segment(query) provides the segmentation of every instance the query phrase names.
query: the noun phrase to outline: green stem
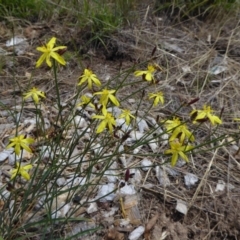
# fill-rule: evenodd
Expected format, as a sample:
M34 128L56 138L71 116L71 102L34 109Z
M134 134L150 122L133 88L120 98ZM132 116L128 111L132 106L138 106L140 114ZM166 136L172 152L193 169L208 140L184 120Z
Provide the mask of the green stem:
M56 122L60 119L58 118L61 117L61 112L62 108L61 104L60 95L58 84L57 77L57 71L56 62L53 58L53 65L54 77L56 92L57 98L58 114ZM62 121L62 118L61 119Z

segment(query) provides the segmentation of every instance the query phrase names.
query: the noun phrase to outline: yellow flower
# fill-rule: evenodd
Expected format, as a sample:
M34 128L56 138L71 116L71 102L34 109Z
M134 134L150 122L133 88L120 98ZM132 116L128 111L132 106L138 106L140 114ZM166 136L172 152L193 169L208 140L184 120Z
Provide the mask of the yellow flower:
M16 163L16 168L11 170L10 172L11 174L11 180L15 178L17 175L21 175L24 179L29 180L30 180L30 176L28 172L28 170L32 169L33 166L30 164L24 166L20 166L20 165L17 161Z
M119 117L120 118L124 118L126 120L126 124L129 125L132 117L134 120L135 117L131 114L130 110L124 109Z
M221 124L222 122L220 118L212 114L214 112L211 108L210 106L204 105L203 108L203 110L194 110L189 114L192 116L194 116L193 122L196 123L197 121L206 120L204 119L209 119L212 124L212 125ZM195 116L196 114L196 118Z
M81 95L81 99L80 97L81 101L78 105L78 106L87 105L95 109L95 107L91 102L91 98L87 96L83 95L82 97Z
M24 100L30 97L32 97L33 101L37 104L39 103L39 97L45 98L45 93L41 91L34 87L29 91L30 92L24 93Z
M102 110L103 116L99 115L96 115L92 117L95 119L100 119L102 120L97 129L96 133L101 133L106 127L108 128L110 133L114 132L113 131L113 126L117 125L116 124L116 122L114 118L111 113L107 112L106 108L104 106Z
M164 123L167 130L169 133L171 130L172 134L169 140L171 141L177 138L180 138L180 142L183 142L185 138L187 138L191 141L194 141L195 139L193 135L188 129L186 125L187 124L182 123L179 119L180 118L173 118L173 120L168 120Z
M96 95L101 95L100 99L100 103L105 107L106 107L109 100L109 98L114 105L118 106L120 105L117 99L117 98L112 94L116 92L116 90L109 90L105 88L102 92L97 92L93 94Z
M154 98L154 102L153 105L156 106L157 106L160 101L163 105L164 104L164 100L163 93L162 92L158 92L156 93L149 93L149 99Z
M25 136L24 135L20 135L16 137L10 139L10 142L6 148L8 149L9 148L14 147L14 152L15 150L16 155L19 155L21 150L24 149L29 152L32 152L28 145L33 143L34 141L34 139L30 138L25 138Z
M50 59L51 57L55 59L58 62L63 65L67 65L66 64L65 60L61 57L57 51L62 49L66 49L68 47L64 46L54 47L56 40L55 36L54 38L53 36L50 41L46 44L46 46L41 47L37 47L37 50L43 53L39 59L36 64L36 67L40 67L42 63L46 60L47 65L50 67L52 67L52 63Z
M184 152L191 150L193 147L189 145L184 146L183 143L179 142L178 139L174 139L176 140L170 142L170 149L169 149L164 152L164 154L172 154L171 165L174 166L175 166L179 156L187 162L188 162L188 158L185 154Z
M95 74L92 73L94 72L90 71L92 70L86 69L85 68L84 73L81 77L80 75L80 81L78 85L82 85L83 83L87 81L88 83L88 88L91 89L92 89L92 87L93 81L97 86L101 86L101 82L100 81Z
M153 65L149 64L147 68L147 70L143 71L145 70L138 70L134 72L134 75L137 76L143 76L144 79L148 81L155 81L154 78L154 73L156 69L155 68Z
M167 130L167 131L171 131L178 127L182 124L180 120L178 119L180 118L175 118L174 116L173 120L167 120L164 124Z

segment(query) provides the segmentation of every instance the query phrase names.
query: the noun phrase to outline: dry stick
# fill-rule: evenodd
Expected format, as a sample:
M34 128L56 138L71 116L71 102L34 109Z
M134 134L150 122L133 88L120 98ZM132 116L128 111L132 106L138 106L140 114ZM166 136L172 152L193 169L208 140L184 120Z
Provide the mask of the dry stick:
M218 222L208 233L203 239L204 240L208 239L208 238L210 235L219 224L221 222Z
M186 198L183 197L169 191L164 188L159 187L157 188L161 190L162 191L157 191L153 189L142 186L141 189L147 192L149 192L157 196L160 196L158 195L164 196L164 202L167 197L168 197L174 200L179 199L184 200L182 201L187 201ZM223 215L216 212L214 212L210 210L208 210L210 214L211 213L219 216L223 216ZM193 206L197 209L204 211L205 209L202 208L197 206ZM173 202L167 201L165 202L171 203Z
M210 170L216 155L217 155L218 149L220 148L216 148L216 149L210 162L209 163L205 173L198 187L195 192L193 197L188 207L188 211L191 208L194 203L195 199L196 199L201 188L205 181ZM220 143L221 146L224 140Z

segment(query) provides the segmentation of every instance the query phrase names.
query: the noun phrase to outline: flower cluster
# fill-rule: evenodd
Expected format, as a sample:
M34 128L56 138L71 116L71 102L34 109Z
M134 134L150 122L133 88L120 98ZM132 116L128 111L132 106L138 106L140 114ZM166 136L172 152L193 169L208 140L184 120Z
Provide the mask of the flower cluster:
M35 87L34 87L26 93L23 94L24 98L23 98L24 100L31 97L33 101L37 104L39 104L40 97L41 98L46 98L45 93L39 90Z
M222 122L220 118L215 115L211 114L214 112L211 108L211 106L204 105L203 108L203 110L193 110L190 114L193 119L194 124L195 123L210 120L210 121L212 125L221 124Z
M185 154L185 152L187 152L193 149L193 146L189 145L189 141L194 142L195 138L193 134L188 128L186 124L186 123L180 121L180 119L174 116L173 120L169 120L165 121L164 125L165 125L167 132L171 134L169 140L170 149L165 151L165 154L172 154L171 164L173 167L176 163L179 156L187 162L188 162L188 158ZM190 114L191 117L193 121L193 123L201 122L209 120L212 125L221 124L222 122L220 118L212 114L214 112L213 111L210 106L204 105L202 110L193 110Z
M155 82L154 74L156 71L156 69L153 64L149 64L147 68L147 70L138 70L134 72L134 75L138 77L138 76L142 76L143 79L150 82Z
M33 143L34 143L34 139L30 138L26 138L24 135L19 135L9 140L10 142L6 148L8 149L10 148L14 148L14 150L16 154L16 155L20 155L20 152L24 149L28 152L32 152L31 148L28 146Z
M28 138L23 135L19 135L9 140L11 142L7 145L6 149L13 148L16 155L20 155L20 153L23 149L27 151L28 152L32 152L31 148L28 146L33 143L34 143L34 139L32 138ZM10 175L11 173L11 179L14 179L18 174L20 175L27 180L31 179L30 178L30 176L27 171L28 170L32 168L32 165L29 164L24 166L20 166L20 165L17 161L16 163L16 169L11 170Z
M93 94L88 93L80 96L80 101L76 106L88 106L92 108L91 111L94 112L92 119L99 121L96 129L96 133L99 134L106 130L108 130L110 134L113 134L115 126L118 126L117 119L124 119L124 122L128 127L135 118L135 117L129 109L120 109L121 112L117 116L108 109L113 109L113 107L120 107L121 103L116 95L117 91L104 86L102 89L102 83L96 74L91 69L85 68L79 79L77 86L81 87L81 90L88 88ZM170 134L169 141L169 148L163 153L172 155L171 162L172 167L176 164L179 157L188 162L187 152L192 150L193 146L188 143L190 142L194 142L195 138L192 132L188 128L186 122L182 122L178 117L173 117L173 119L169 119L164 122L164 125L168 134ZM65 46L55 46L56 42L56 38L54 37L45 45L36 49L42 53L42 54L36 63L36 67L40 67L45 60L50 69L54 65L54 73L56 73L56 65L52 63L58 63L64 66L67 64L61 54L68 48ZM220 118L213 114L213 111L210 106L204 105L202 110L193 110L190 114L193 123L198 123L205 122L209 120L212 125L221 124L222 122ZM22 151L32 152L32 151L29 145L34 143L34 139L22 135L18 135L10 139L7 148L14 148L15 154L19 156ZM148 64L147 69L134 71L134 75L137 77L141 76L145 81L153 83L156 88L155 73L162 69L155 64ZM30 176L28 172L33 166L30 164L22 165L18 162L16 162L16 168L11 170L11 179L13 179L18 175L22 176L24 179L29 180ZM23 100L31 98L37 106L42 99L46 98L45 93L37 88L34 87L27 92L23 94ZM154 92L148 93L148 100L151 101L153 107L157 107L159 103L164 104L164 96L163 92L158 90ZM94 89L98 87L98 91Z
M29 164L22 166L17 162L16 163L16 168L11 170L11 180L15 178L17 175L21 175L24 179L29 180L30 180L30 176L28 172L28 170L32 169L33 166L30 164Z
M41 66L44 61L46 60L46 62L49 67L53 67L52 66L51 58L55 59L56 61L62 65L66 65L66 63L64 59L58 52L60 50L64 50L68 47L64 46L54 47L54 46L56 42L56 38L54 37L45 45L47 46L37 47L37 50L43 53L37 62L36 65L37 68Z
M83 74L81 75L79 79L81 81L78 84L79 86L83 84L87 81L88 85L88 88L91 89L93 88L93 82L96 86L100 87L101 86L101 82L100 81L97 77L96 74L95 74L89 69L85 69Z

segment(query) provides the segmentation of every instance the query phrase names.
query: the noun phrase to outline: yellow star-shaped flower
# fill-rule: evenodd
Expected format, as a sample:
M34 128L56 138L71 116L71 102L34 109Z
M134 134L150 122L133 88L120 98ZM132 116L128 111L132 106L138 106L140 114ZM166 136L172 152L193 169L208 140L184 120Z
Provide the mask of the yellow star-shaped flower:
M194 148L193 147L189 145L181 145L184 143L179 142L178 139L174 139L176 140L170 142L170 149L167 150L163 153L166 154L172 154L171 165L174 166L175 166L179 156L187 162L188 162L188 158L185 153L185 152L189 151Z
M191 141L194 141L195 139L193 135L188 129L186 124L181 122L179 119L180 118L173 118L173 120L167 120L164 124L168 132L172 132L172 134L169 140L170 141L175 140L173 139L179 138L181 143L182 142L187 138Z
M108 107L107 106L109 100L110 98L110 100L114 105L118 106L120 105L117 99L117 98L112 94L116 92L116 90L109 90L105 88L106 89L102 89L104 90L99 92L94 93L94 95L101 95L99 103L100 102L104 107Z
M147 70L138 70L134 72L134 75L138 77L139 76L143 76L143 78L147 81L153 81L153 82L155 81L154 77L154 73L156 70L154 66L150 64L149 64L147 68Z
M102 110L103 115L96 115L91 118L96 119L100 119L102 120L100 124L98 126L96 133L101 133L106 128L108 128L110 133L114 132L113 131L113 126L116 126L116 122L114 118L111 113L107 112L106 108L104 106Z
M101 82L100 81L97 77L95 73L94 75L93 72L91 70L87 69L85 69L84 72L84 74L80 76L80 83L79 81L78 85L82 85L83 83L87 81L88 83L88 88L91 89L92 89L92 86L94 82L98 87L101 86Z
M156 93L149 93L149 99L154 98L154 102L153 105L156 106L157 106L160 101L163 105L164 103L164 97L162 92L158 92Z
M124 118L126 120L126 124L129 125L132 117L134 120L135 117L131 114L130 110L124 109L123 109L121 114L120 114L119 118Z
M211 108L211 106L204 105L203 108L203 110L194 110L189 114L192 116L194 116L193 122L195 123L202 120L209 119L212 125L221 124L222 122L220 118L212 114L214 112Z
M54 46L56 42L56 38L54 37L52 37L50 41L45 45L47 46L37 47L37 50L43 53L37 62L36 65L37 68L41 66L44 61L46 60L47 65L50 67L52 67L51 57L52 58L54 59L58 62L63 65L66 65L66 63L63 57L61 57L57 51L62 49L66 49L68 47L64 46L54 47Z
M24 100L28 98L32 97L33 101L37 104L39 103L39 97L45 98L45 93L41 91L34 87L28 92L23 94L24 96L23 100L24 98Z
M24 149L29 152L33 152L32 151L29 147L29 144L32 144L34 141L34 139L30 138L25 138L25 136L24 135L20 135L16 137L10 139L10 142L6 148L8 149L9 148L14 147L14 152L15 150L16 155L19 155L21 150Z
M15 178L17 175L21 175L24 179L29 180L30 180L30 176L28 172L28 170L32 169L33 166L30 164L24 166L20 166L20 165L17 161L16 163L16 168L11 170L10 172L11 174L11 180Z
M95 107L91 102L92 99L89 97L85 95L81 96L80 100L81 98L81 102L77 105L79 106L86 105L91 107L95 109Z

